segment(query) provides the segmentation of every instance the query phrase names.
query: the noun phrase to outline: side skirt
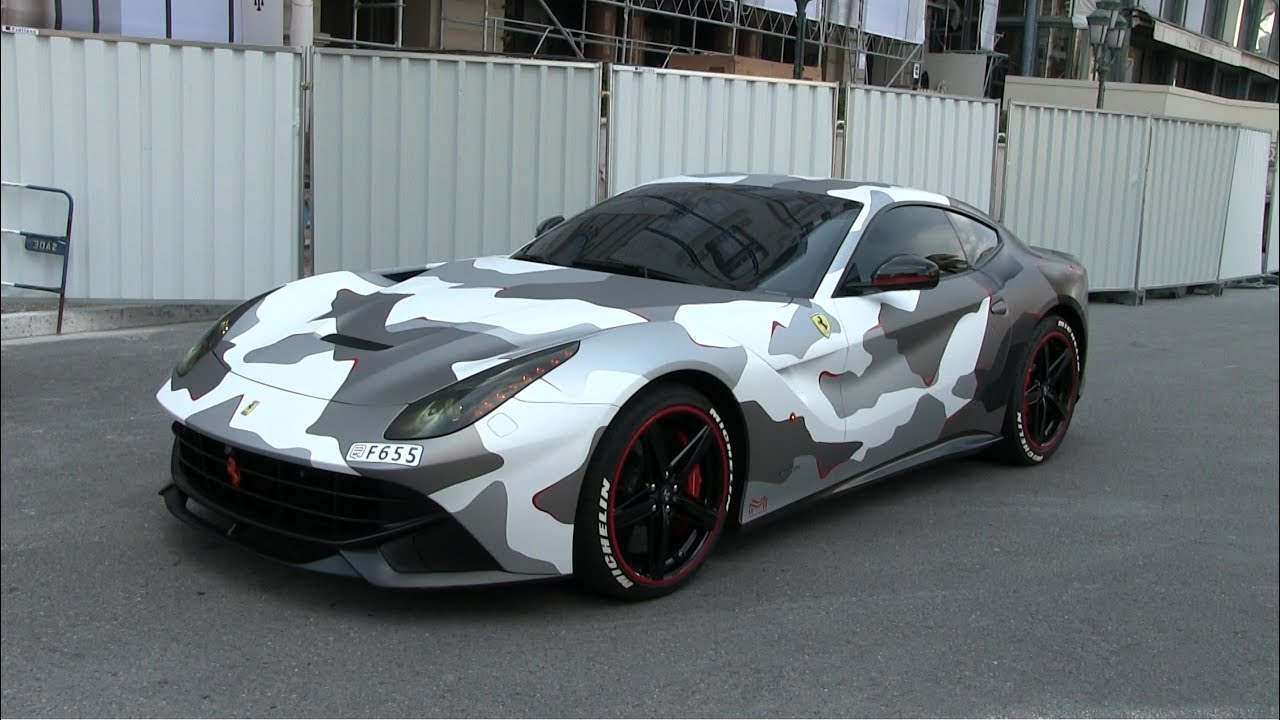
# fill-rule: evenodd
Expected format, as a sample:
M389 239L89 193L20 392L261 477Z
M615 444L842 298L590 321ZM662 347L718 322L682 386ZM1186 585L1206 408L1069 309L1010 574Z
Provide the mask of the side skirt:
M987 433L978 433L953 438L925 447L854 476L833 486L818 491L802 499L753 520L742 523L738 527L755 529L769 524L778 519L788 517L795 511L842 493L890 479L903 473L940 462L975 454L999 442L1000 436Z

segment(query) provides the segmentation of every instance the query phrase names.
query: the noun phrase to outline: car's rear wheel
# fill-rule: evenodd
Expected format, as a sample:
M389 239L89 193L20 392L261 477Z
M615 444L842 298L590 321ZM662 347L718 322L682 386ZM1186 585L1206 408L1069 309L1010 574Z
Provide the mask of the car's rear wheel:
M731 437L719 412L703 394L682 385L664 385L650 390L624 407L604 434L588 466L576 516L574 575L593 590L629 600L643 600L667 594L687 583L699 569L723 532L732 498L733 474Z
M1048 315L1034 329L1013 387L1006 415L1003 440L999 449L1003 458L1016 464L1031 465L1042 463L1051 457L1062 445L1071 422L1078 397L1081 371L1078 341L1071 325L1061 316Z

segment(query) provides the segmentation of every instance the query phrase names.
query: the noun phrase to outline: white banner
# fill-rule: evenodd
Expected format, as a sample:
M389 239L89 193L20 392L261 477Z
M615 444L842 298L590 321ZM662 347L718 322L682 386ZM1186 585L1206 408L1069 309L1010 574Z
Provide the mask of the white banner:
M979 50L994 50L996 31L996 23L998 12L998 5L997 0L983 0L980 19L980 27Z
M859 26L860 5L865 5L865 21L864 30L871 33L916 44L923 44L925 34L925 12L926 0L810 0L806 6L806 17L813 18L823 16L830 22L851 28ZM743 4L761 8L793 17L797 14L794 0L742 0Z

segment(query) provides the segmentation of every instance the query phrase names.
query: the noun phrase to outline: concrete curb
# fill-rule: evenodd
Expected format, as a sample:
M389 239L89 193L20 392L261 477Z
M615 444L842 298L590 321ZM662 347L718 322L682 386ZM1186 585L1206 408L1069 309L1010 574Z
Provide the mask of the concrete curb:
M122 304L95 306L66 307L62 335L88 332L143 327L201 321L213 321L234 307L236 303L222 304ZM47 309L3 313L0 317L0 340L56 335L57 309Z

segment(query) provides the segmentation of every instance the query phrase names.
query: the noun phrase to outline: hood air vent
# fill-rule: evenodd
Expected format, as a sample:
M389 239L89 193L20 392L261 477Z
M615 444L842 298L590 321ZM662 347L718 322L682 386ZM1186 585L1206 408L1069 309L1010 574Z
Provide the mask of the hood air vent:
M364 339L338 333L332 333L321 338L324 341L332 343L336 345L369 351L379 351L387 349L393 346L383 343Z

